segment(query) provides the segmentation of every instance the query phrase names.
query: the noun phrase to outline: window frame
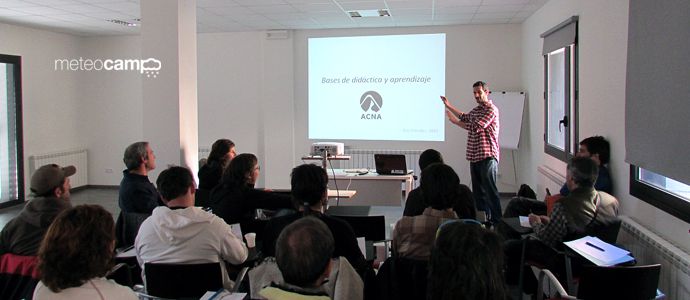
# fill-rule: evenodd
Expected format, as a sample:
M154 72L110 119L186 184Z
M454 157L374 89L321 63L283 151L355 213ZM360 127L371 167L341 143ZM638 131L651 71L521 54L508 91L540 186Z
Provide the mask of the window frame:
M631 164L630 166L629 187L629 193L633 196L649 204L686 222L690 223L690 202L683 199L664 190L639 180L639 167Z
M573 158L578 150L579 140L579 52L578 39L575 38L573 43L562 47L543 55L544 63L544 90L543 94L544 104L544 152L566 163ZM564 51L564 70L565 74L564 83L564 99L564 119L560 119L565 122L564 130L566 130L565 134L564 149L562 150L554 145L549 143L549 104L550 100L549 95L549 54L561 49ZM547 32L554 31L568 23L574 23L576 37L578 32L578 17L573 17L560 24ZM560 126L560 123L555 125Z
M21 69L22 61L21 56L8 55L4 54L0 54L0 63L10 64L14 65L14 70L13 74L15 95L14 102L15 112L15 137L17 156L16 167L17 189L17 199L11 199L8 201L0 202L0 209L24 203L25 199L25 193L24 189L25 183L23 137L22 88L22 76Z

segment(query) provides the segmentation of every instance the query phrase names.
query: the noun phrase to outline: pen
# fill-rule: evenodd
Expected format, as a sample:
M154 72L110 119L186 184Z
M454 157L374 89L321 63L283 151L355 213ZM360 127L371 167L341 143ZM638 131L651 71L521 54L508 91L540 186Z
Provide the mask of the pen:
M600 247L597 246L589 242L586 242L586 246L587 245L598 250L603 251L601 252L606 251Z
M222 288L218 290L208 299L211 300L212 300L218 296L224 289L225 288Z

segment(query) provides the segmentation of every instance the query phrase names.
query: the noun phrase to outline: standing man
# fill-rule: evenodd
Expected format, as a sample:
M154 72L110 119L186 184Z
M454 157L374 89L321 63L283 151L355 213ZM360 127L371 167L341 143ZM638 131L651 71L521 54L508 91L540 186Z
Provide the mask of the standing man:
M496 184L496 180L499 156L499 145L498 141L499 131L499 110L488 97L490 92L486 83L478 80L473 85L473 94L478 105L468 113L463 112L451 105L445 96L440 96L446 108L446 113L450 122L468 131L466 157L470 164L472 188L476 203L477 209L485 212L487 221L491 223L499 223L501 215L500 199Z
M123 171L123 178L120 184L119 191L119 205L122 212L127 213L151 214L154 208L159 205L159 194L155 187L150 181L148 177L148 172L156 168L156 158L148 142L137 142L128 146L125 151L123 159L127 169Z

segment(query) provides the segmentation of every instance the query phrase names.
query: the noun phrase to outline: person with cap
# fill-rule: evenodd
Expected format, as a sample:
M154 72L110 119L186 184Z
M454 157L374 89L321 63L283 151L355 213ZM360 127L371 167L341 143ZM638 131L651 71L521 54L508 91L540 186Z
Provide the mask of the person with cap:
M48 228L59 213L72 207L70 200L70 176L76 174L76 168L73 166L61 167L55 164L47 164L35 171L31 178L30 189L35 197L26 204L20 213L5 226L0 234L0 254L11 253L26 256L36 256L42 240Z

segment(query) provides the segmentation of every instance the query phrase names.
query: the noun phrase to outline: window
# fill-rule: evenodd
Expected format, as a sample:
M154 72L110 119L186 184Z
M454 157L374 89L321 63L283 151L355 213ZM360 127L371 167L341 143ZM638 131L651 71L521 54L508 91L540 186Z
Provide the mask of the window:
M634 196L648 203L673 215L686 222L690 222L690 185L675 180L648 170L631 165L630 182L630 193Z
M24 195L23 191L24 183L22 139L21 98L21 58L17 56L0 55L0 207L5 207L19 203L24 200Z
M544 40L544 46L542 54L544 55L544 99L545 103L544 130L545 152L564 161L568 161L578 150L577 115L577 56L577 22L578 18L574 16L541 35Z

